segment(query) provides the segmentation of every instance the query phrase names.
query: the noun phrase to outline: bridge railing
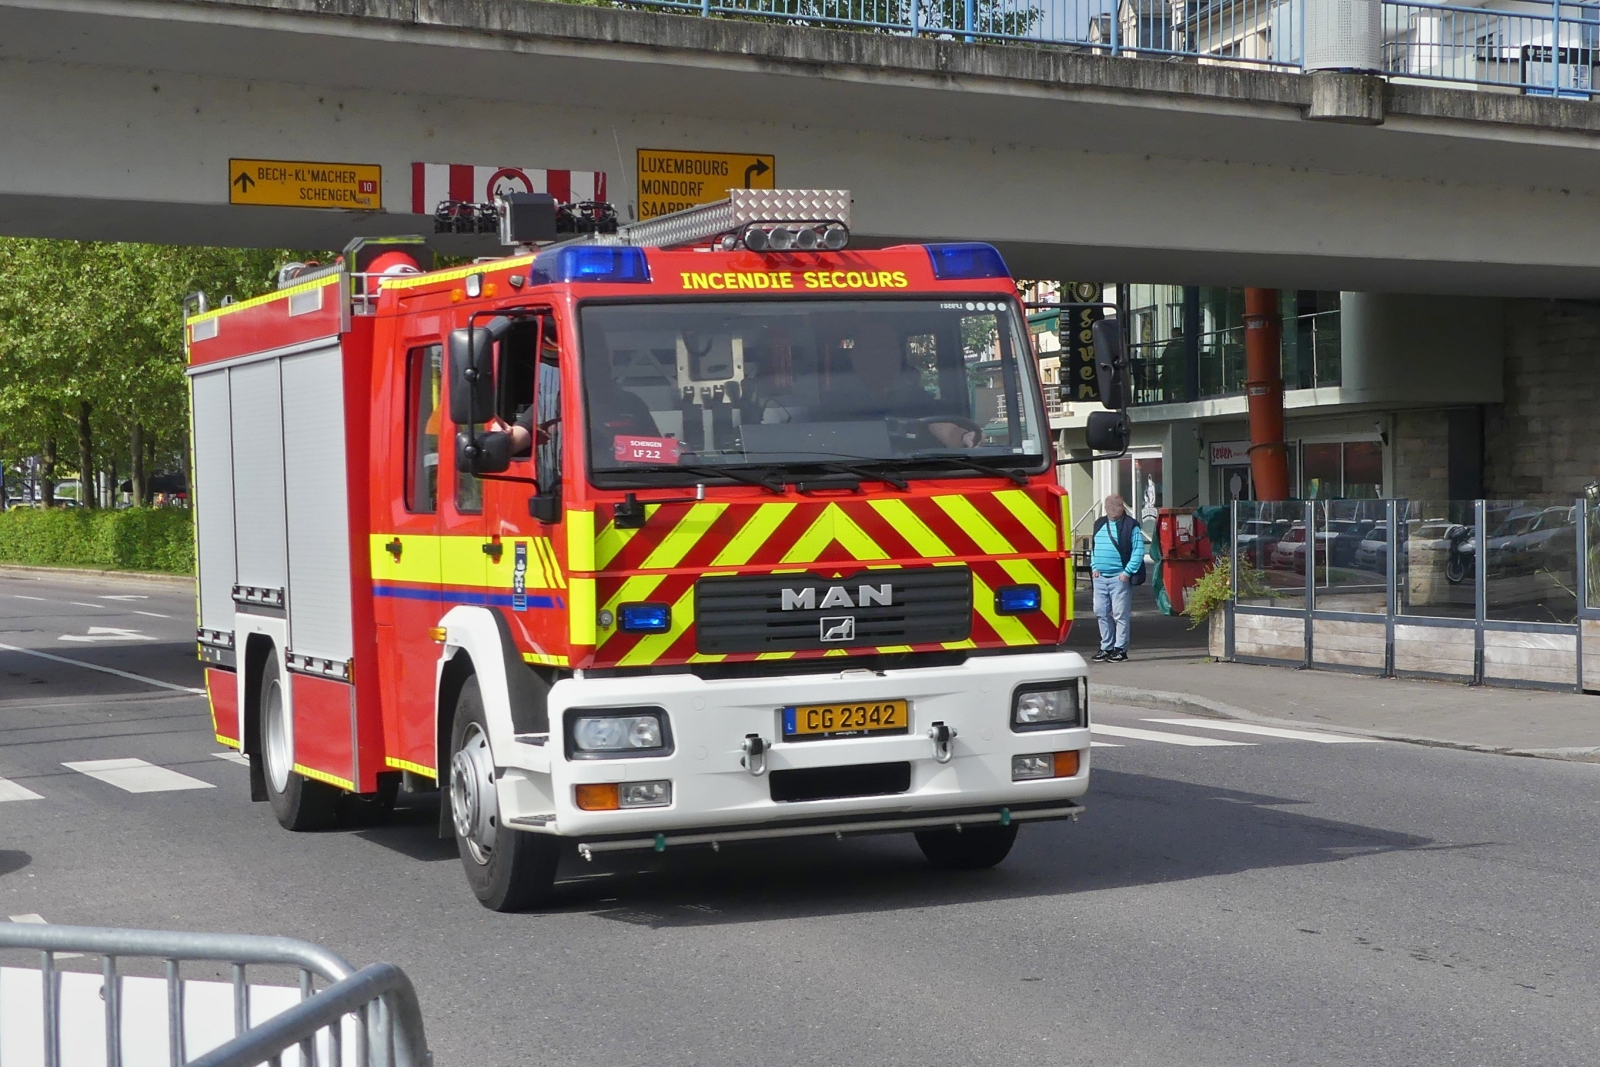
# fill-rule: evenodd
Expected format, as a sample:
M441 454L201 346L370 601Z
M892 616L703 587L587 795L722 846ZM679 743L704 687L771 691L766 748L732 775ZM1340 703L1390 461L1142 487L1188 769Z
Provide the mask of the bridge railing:
M1600 58L1600 6L1592 3L1508 2L1491 7L1385 1L1383 8L1383 68L1386 73L1402 77L1457 82L1524 94L1587 98L1593 90L1596 60Z
M969 42L1026 43L1106 55L1208 64L1299 70L1305 57L1305 9L1308 3L1336 6L1335 0L613 0L615 6L798 25L841 28ZM1391 76L1465 84L1498 91L1586 98L1593 92L1596 60L1600 58L1600 0L1484 0L1451 4L1382 0L1382 72Z

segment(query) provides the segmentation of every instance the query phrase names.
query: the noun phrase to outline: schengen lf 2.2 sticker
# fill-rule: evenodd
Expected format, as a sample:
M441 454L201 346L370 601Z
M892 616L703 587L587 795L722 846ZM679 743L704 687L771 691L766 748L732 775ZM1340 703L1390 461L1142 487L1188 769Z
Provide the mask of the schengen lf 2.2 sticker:
M528 566L528 543L519 541L514 544L514 562L512 591L513 611L522 612L527 611L526 578Z

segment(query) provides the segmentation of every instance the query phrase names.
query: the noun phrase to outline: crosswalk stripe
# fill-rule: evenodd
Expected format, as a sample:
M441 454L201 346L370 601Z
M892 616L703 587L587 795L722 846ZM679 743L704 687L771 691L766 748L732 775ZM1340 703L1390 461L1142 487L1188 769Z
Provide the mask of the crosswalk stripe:
M1134 740L1142 740L1189 747L1253 747L1254 743L1223 740L1209 737L1185 735L1135 728L1114 726L1101 724L1092 724L1092 733Z
M213 756L236 764L248 767L250 762L248 757L237 751L230 750L211 753Z
M131 793L141 793L216 788L212 784L136 758L66 762L62 766L102 781Z
M1313 732L1195 718L1150 718L1142 721L1161 724L1187 726L1203 729L1329 744L1365 744L1382 743L1379 739Z
M42 799L41 795L17 783L5 778L0 778L0 802Z

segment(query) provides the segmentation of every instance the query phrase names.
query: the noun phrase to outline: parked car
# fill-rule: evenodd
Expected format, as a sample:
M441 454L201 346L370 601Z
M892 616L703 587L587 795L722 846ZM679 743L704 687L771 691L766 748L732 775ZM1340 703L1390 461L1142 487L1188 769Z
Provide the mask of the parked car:
M1242 558L1254 561L1258 567L1268 563L1275 548L1290 528L1290 522L1286 519L1272 520L1251 520L1241 523L1236 539L1239 553Z
M1356 551L1354 564L1357 568L1386 574L1388 564L1388 539L1386 523L1378 523L1365 535ZM1411 537L1408 524L1400 523L1397 527L1397 536L1402 552L1406 551Z
M1327 529L1318 532L1318 539L1327 543L1328 557L1334 566L1353 566L1360 546L1364 539L1373 529L1375 524L1370 520L1332 520L1327 525Z

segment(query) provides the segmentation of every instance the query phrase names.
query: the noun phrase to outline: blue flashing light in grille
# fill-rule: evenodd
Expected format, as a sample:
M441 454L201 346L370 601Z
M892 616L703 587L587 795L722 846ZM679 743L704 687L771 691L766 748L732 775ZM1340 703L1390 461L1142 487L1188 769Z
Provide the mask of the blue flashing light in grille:
M1037 585L1025 585L1005 586L995 589L995 609L998 614L1014 615L1037 611L1041 609L1041 591Z
M952 280L1009 277L1009 272L1000 254L993 246L982 243L949 243L926 245L935 277L942 280Z
M538 255L533 268L534 272L553 282L649 283L650 279L648 263L643 249L630 246L577 245L548 251Z
M657 603L631 603L621 605L618 610L618 620L620 629L625 632L634 633L665 633L671 628L671 610L669 605Z

